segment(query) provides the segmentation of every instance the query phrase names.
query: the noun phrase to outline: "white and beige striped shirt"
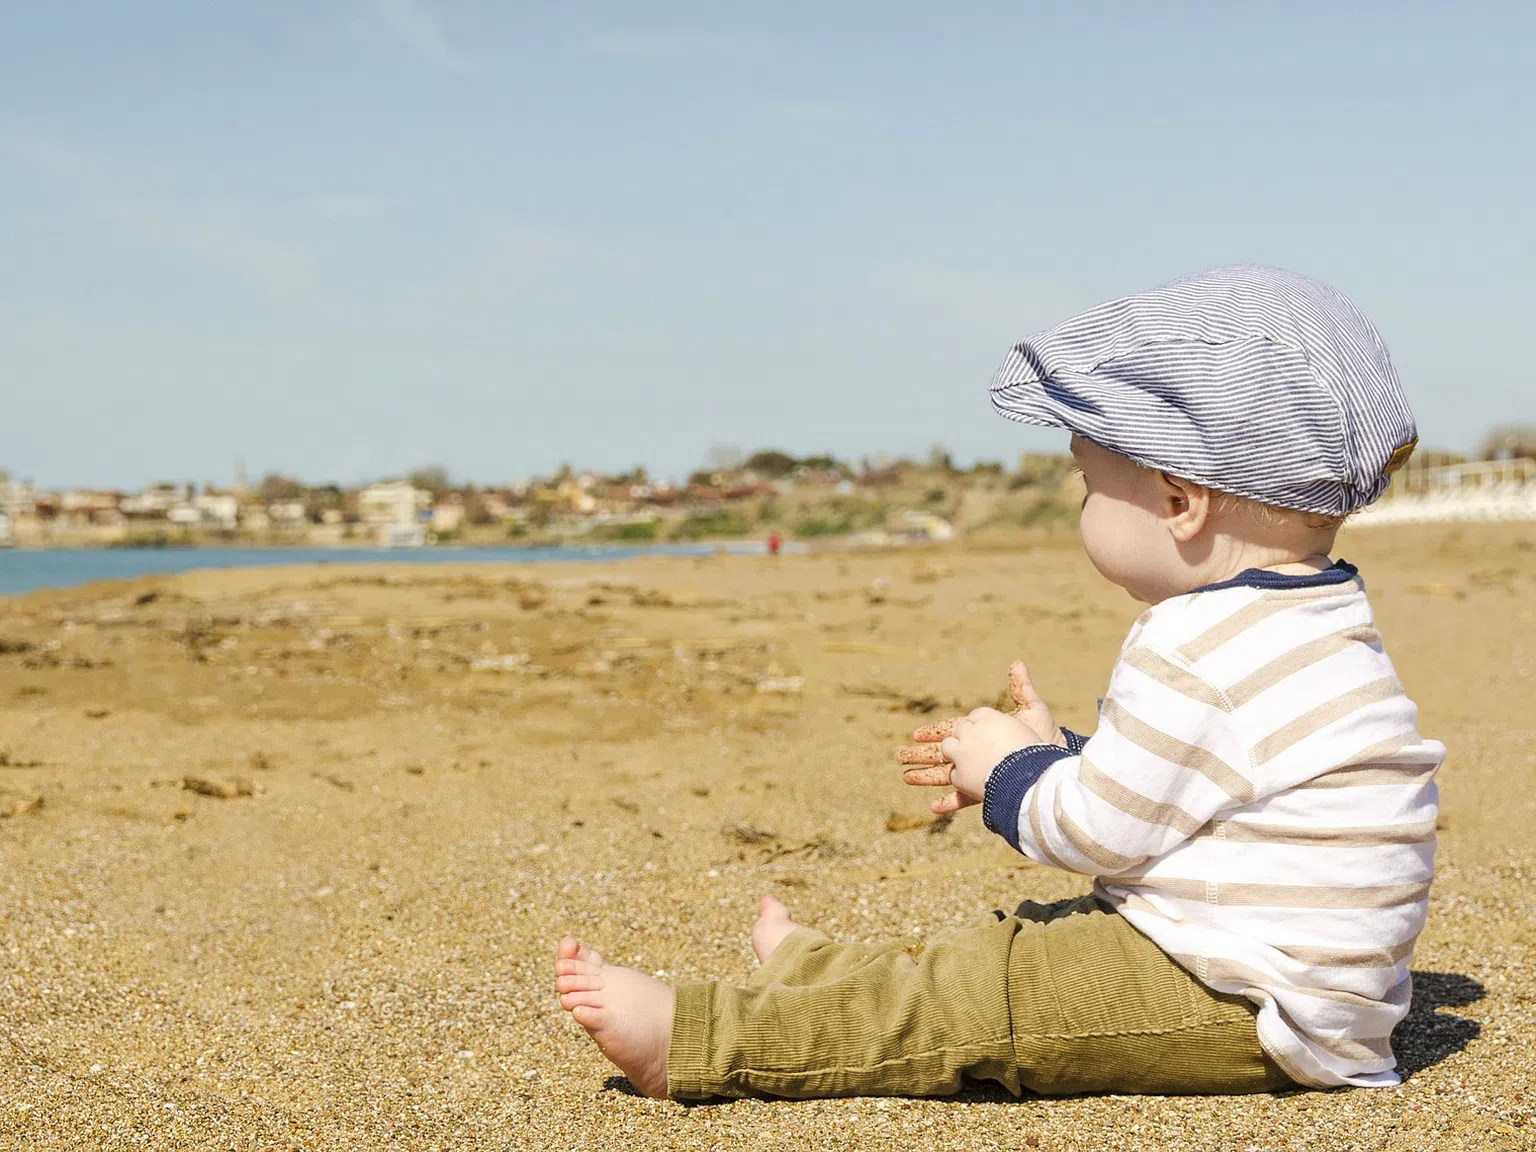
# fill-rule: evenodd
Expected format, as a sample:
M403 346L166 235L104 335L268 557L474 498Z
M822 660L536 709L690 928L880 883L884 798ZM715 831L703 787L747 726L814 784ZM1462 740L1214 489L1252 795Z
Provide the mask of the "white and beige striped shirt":
M1097 877L1097 887L1132 924L1214 990L1245 995L1257 1004L1260 1043L1295 1080L1316 1086L1396 1084L1390 1034L1409 1009L1411 948L1425 921L1433 864L1438 798L1433 776L1446 750L1417 732L1415 708L1395 676L1355 569L1343 563L1312 578L1256 572L1157 604L1136 621L1112 675L1096 734L1071 750L1024 749L999 764L987 786L987 823L1036 861Z

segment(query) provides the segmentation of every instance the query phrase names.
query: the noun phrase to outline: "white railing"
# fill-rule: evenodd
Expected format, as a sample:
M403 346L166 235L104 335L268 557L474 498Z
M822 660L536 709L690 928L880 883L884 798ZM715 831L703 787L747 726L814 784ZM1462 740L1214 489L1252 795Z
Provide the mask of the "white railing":
M1382 499L1358 514L1351 522L1364 526L1398 523L1536 520L1536 460L1521 458L1430 467L1404 468Z

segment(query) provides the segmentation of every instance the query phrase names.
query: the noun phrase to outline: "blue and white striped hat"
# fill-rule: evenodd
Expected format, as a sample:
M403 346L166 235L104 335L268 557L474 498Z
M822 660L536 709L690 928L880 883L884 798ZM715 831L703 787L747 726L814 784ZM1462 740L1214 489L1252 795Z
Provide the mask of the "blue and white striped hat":
M1346 297L1313 279L1275 268L1232 265L1185 277L1147 292L1107 302L1015 346L991 382L991 401L1004 416L1030 424L1065 428L1142 464L1230 493L1286 508L1336 515L1351 513L1377 499L1416 444L1415 423L1384 344L1371 323Z

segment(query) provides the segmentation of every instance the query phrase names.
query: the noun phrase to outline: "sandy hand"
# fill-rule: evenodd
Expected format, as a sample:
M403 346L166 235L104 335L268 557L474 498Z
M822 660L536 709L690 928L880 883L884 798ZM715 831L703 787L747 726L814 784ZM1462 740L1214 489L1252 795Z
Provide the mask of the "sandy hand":
M904 766L904 783L916 786L948 786L951 782L952 765L945 758L940 746L941 742L954 734L961 717L952 718L920 727L912 733L916 744L899 748L897 755L898 762ZM1009 667L1009 694L1016 706L1012 715L1030 728L1042 742L1065 747L1066 742L1047 705L1032 684L1027 667L1022 661L1015 661ZM930 805L935 813L951 812L977 802L954 791Z

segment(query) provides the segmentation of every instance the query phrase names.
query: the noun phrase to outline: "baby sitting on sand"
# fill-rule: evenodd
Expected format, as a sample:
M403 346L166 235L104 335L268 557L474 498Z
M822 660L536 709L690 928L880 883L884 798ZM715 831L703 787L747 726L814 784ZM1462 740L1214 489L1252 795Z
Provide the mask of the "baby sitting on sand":
M1424 922L1433 864L1440 744L1419 736L1415 708L1396 679L1355 568L1330 556L1343 517L1376 499L1416 443L1413 420L1379 335L1347 300L1321 283L1271 268L1236 267L1211 271L1103 305L1016 346L991 384L992 403L1008 418L1070 430L1072 454L1087 484L1080 529L1085 551L1101 575L1151 606L1135 623L1113 670L1091 739L1058 728L1020 663L1010 671L1016 715L985 709L915 734L919 744L900 753L909 783L955 788L932 807L941 813L980 803L985 825L1035 862L1096 877L1091 895L1049 906L1032 904L933 942L916 958L897 945L839 943L794 922L780 901L764 896L751 940L761 966L743 988L712 982L670 985L614 964L567 936L555 960L559 1000L638 1090L654 1097L932 1095L956 1092L967 1078L995 1080L1014 1092L1225 1093L1398 1082L1389 1035L1409 1009L1411 951Z

